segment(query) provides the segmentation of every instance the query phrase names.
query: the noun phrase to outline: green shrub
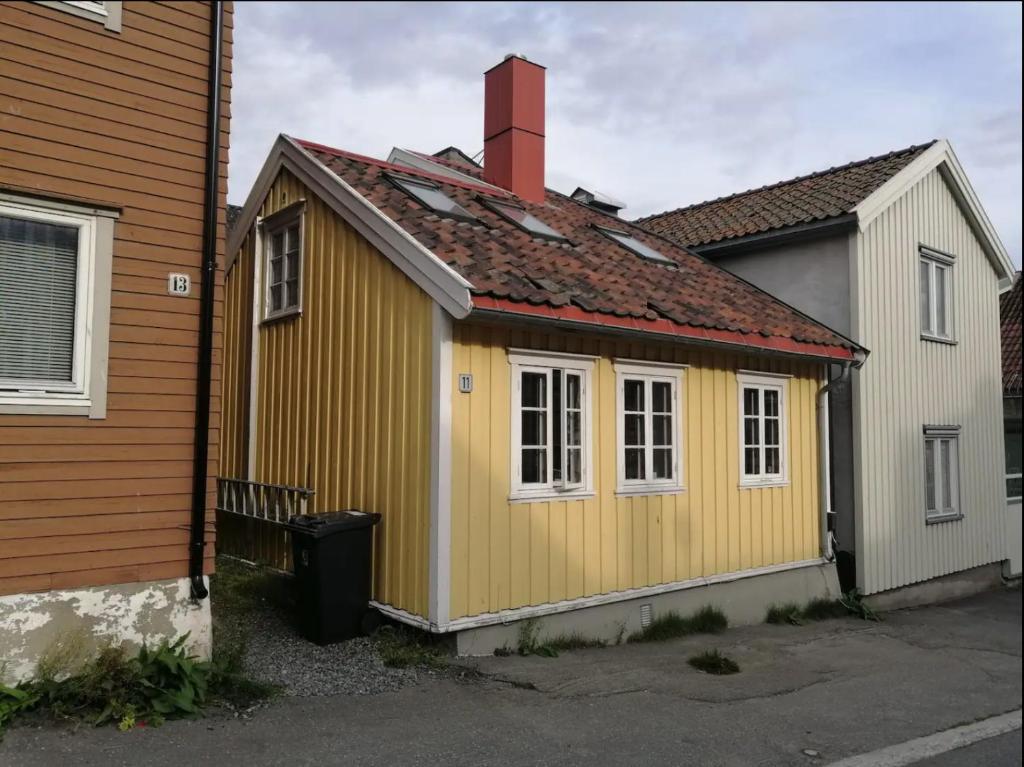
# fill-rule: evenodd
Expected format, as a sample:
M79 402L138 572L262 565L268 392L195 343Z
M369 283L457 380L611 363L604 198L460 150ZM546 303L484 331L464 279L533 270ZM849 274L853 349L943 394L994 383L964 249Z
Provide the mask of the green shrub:
M688 659L688 664L700 671L711 674L718 675L725 675L737 673L741 670L737 663L728 657L723 655L716 649L693 656Z
M709 605L685 617L671 611L658 616L645 628L629 636L629 642L639 642L662 641L695 634L710 633L715 634L720 633L728 627L728 618L718 609Z

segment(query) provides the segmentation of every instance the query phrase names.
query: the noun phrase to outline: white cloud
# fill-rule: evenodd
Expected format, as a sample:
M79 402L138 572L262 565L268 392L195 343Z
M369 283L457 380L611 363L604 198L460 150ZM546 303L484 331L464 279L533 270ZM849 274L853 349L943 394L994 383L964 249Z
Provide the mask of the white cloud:
M283 132L381 157L394 145L431 151L454 143L472 154L482 148L483 71L514 50L548 66L548 184L567 191L582 183L626 200L631 217L676 207L940 137L950 138L1016 263L1021 257L1021 16L1020 5L936 5L433 3L240 3L236 5L230 200L242 202L276 134Z

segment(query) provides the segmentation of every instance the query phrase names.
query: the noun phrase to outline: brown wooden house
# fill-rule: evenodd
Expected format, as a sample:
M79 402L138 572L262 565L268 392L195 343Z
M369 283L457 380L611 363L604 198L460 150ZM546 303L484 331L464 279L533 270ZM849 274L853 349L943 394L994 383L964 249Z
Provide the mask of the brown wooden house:
M0 675L8 679L30 675L40 653L72 631L138 642L189 632L199 653L209 650L209 606L204 575L212 571L212 516L219 421L219 391L221 340L221 277L228 150L232 3L208 2L3 2L0 11Z

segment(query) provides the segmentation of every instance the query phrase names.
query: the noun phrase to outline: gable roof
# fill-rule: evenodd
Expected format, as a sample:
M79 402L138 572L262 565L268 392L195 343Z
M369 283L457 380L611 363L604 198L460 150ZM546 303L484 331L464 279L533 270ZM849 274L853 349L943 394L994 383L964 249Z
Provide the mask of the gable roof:
M954 152L946 139L933 141L709 201L641 218L636 223L685 245L703 250L738 242L743 238L782 234L791 228L841 220L845 217L855 220L861 231L907 189L935 168L939 169L1000 278L1007 284L1014 271L1010 258L981 205Z
M1002 348L1002 376L1004 393L1014 396L1021 396L1024 389L1022 378L1022 344L1022 309L1024 305L1022 298L1022 281L1021 272L1016 272L1012 288L1000 295L1001 334Z
M775 229L820 221L849 214L875 191L936 142L918 145L739 193L638 219L638 223L688 246L699 246L734 238L767 232Z
M429 170L422 165L395 164L314 143L281 136L276 147L286 165L314 190L336 197L343 208L376 214L376 229L399 232L418 247L403 254L377 247L402 268L403 260L433 258L461 280L466 300L444 288L445 308L455 316L497 313L544 321L665 335L701 342L738 345L770 351L850 360L863 351L853 342L731 274L666 239L550 190L541 205L521 200L508 191L488 185L479 178L479 170L458 163L456 175L450 172L453 162L441 160ZM429 181L473 216L474 222L452 220L427 209L392 182L400 176ZM535 237L485 205L486 199L518 205L566 237L567 242ZM639 257L601 233L597 226L622 231L661 253L672 263L664 266ZM236 252L264 197L257 182L228 251ZM275 176L269 159L263 184L267 189Z

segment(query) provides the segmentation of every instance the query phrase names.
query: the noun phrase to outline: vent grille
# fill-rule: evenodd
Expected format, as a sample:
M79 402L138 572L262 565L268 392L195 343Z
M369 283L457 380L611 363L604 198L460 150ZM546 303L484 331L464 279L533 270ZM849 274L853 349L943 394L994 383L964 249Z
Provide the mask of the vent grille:
M651 624L652 616L651 604L643 604L640 608L640 622L641 628L646 628Z

